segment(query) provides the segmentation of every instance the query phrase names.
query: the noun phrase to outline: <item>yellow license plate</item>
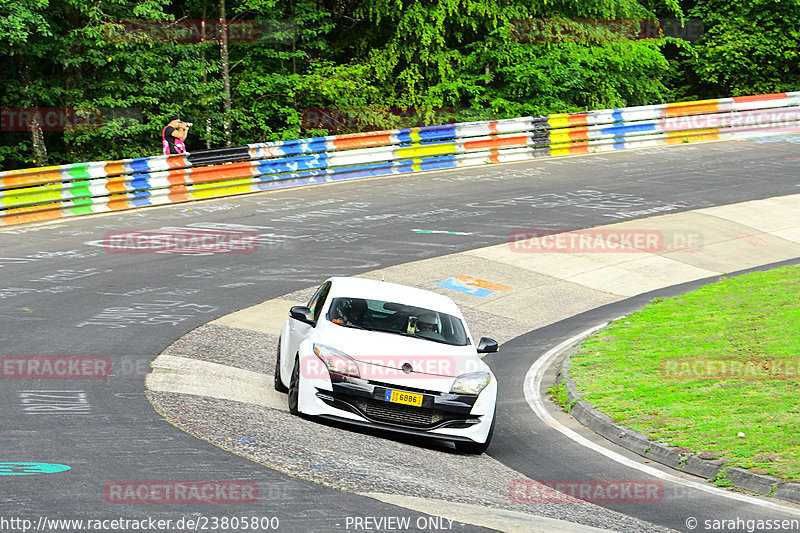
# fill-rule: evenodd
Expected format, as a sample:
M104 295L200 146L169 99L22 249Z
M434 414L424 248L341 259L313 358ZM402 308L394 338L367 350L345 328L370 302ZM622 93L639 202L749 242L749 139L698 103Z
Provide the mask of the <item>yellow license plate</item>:
M423 395L419 394L387 389L385 396L385 401L396 403L421 407L423 400Z

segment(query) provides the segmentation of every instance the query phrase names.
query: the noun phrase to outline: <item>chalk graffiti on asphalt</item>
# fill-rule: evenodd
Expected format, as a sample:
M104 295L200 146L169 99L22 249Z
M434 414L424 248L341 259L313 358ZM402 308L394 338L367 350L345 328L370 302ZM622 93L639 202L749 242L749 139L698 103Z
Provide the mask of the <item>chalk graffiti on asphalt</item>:
M604 192L595 190L579 190L561 194L551 193L539 195L529 195L510 198L484 201L467 204L467 207L475 209L492 209L513 206L527 206L533 208L547 209L568 207L601 210L612 210L652 205L658 202L634 195L625 193Z
M87 392L80 390L71 391L69 390L24 390L19 392L18 396L21 403L23 412L30 414L89 414L91 411L91 406L89 402Z
M122 328L139 325L177 325L198 315L212 313L219 308L214 306L190 303L183 301L157 300L149 303L136 303L125 306L111 307L104 309L87 320L76 325L77 327L98 326L113 328Z
M81 289L82 287L67 285L58 285L56 286L39 288L29 287L0 287L0 299L5 299L14 297L19 295L30 294L40 294L44 293L51 294L58 294L72 291L76 289Z

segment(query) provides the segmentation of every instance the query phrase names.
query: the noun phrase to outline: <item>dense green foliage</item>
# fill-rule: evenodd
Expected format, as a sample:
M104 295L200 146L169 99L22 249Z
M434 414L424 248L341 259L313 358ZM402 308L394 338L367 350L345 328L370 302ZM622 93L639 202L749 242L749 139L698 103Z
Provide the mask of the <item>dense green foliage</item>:
M0 101L2 108L70 108L79 116L103 115L102 123L91 128L83 125L43 131L38 140L30 131L9 131L7 115L0 133L0 169L160 154L161 129L172 112L195 124L187 143L190 150L224 146L225 97L221 45L214 30L223 5L229 23L250 25L252 39L231 37L229 44L231 144L239 144L372 129L492 117L496 118L800 89L800 0L599 0L589 1L543 0L222 0L0 0L0 63L4 77ZM699 41L664 36L632 37L596 20L682 19L699 18L705 29ZM209 20L210 36L187 39L156 32L172 21ZM315 108L339 109L351 117L336 126L315 119ZM150 30L133 33L126 22L134 21Z

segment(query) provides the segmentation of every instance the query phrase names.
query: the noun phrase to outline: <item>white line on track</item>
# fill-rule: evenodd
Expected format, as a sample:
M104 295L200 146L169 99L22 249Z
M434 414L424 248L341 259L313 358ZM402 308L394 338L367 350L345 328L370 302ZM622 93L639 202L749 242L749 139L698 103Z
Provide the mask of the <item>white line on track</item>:
M537 416L546 424L574 441L623 465L640 471L651 476L700 491L773 510L800 516L800 511L775 503L744 495L723 490L706 484L684 479L638 462L606 448L589 440L558 422L548 411L545 406L540 391L545 371L556 357L565 349L596 331L605 327L605 323L589 329L566 340L549 350L538 359L530 368L526 375L523 388L526 401Z

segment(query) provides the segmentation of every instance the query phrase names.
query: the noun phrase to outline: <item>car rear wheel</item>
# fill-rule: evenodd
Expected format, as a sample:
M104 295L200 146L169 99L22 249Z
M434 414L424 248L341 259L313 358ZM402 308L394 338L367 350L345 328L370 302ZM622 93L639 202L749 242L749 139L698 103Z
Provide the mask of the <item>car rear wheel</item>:
M299 381L300 377L299 362L299 358L296 358L293 368L288 392L288 407L291 414L296 415L301 415L298 407L299 399Z
M281 340L279 336L275 367L274 376L274 389L279 392L286 393L289 389L285 386L281 380L280 372L281 364L280 356L281 346Z
M455 441L454 443L457 451L470 454L482 454L487 450L490 444L493 434L495 423L495 416L493 416L492 422L485 442L481 443L461 441Z

